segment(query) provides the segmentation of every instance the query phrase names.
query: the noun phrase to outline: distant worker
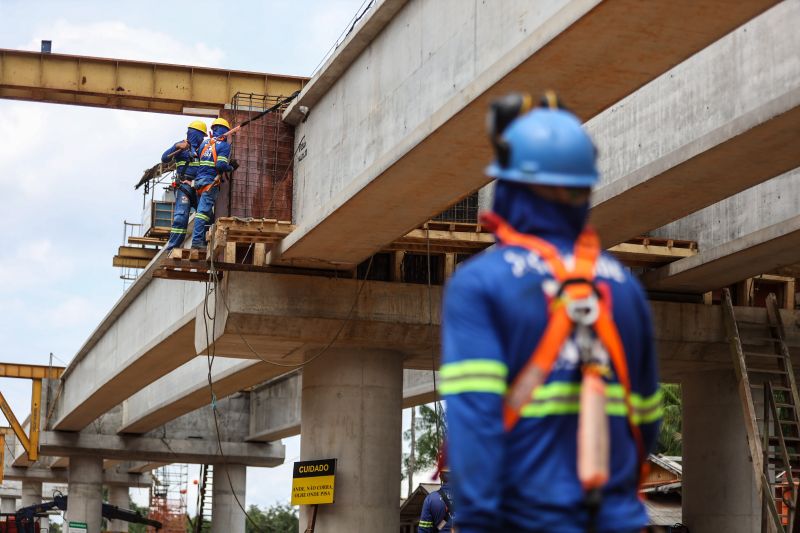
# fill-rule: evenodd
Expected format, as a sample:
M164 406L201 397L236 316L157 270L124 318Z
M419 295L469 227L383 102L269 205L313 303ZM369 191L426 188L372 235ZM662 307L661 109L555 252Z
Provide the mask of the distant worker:
M163 164L174 160L176 165L175 178L172 185L175 191L175 204L172 227L166 249L168 251L181 246L186 236L188 221L191 209L197 207L196 197L192 184L199 168L198 151L207 133L206 124L202 121L196 120L189 123L186 139L174 144L164 152L161 159Z
M223 174L232 172L238 166L235 161L229 161L231 146L225 135L231 128L227 120L218 117L212 123L211 129L212 133L210 138L204 141L199 150L199 165L197 175L195 179L195 189L198 200L191 247L197 249L202 249L206 247L206 232L213 219L215 202L219 192L219 187Z
M453 530L453 525L454 511L452 503L452 496L450 487L448 483L449 475L449 470L444 467L440 473L442 482L441 487L437 490L427 495L424 501L419 523L418 533L431 533L440 532L451 533Z
M547 94L541 106L531 110L531 97L514 93L493 103L488 121L496 159L487 169L487 175L496 179L494 211L481 218L496 234L498 245L461 266L446 287L443 311L443 355L441 391L447 400L448 459L460 533L513 532L635 532L647 525L647 513L637 494L646 456L656 442L661 415L661 400L648 300L639 284L616 260L601 251L598 236L586 225L591 189L598 181L595 146L577 118L559 105L553 92Z

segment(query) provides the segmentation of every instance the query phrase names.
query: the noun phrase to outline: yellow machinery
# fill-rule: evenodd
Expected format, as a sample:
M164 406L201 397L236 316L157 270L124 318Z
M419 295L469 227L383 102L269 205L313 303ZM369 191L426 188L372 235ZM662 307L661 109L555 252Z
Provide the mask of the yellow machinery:
M38 448L41 417L42 379L59 379L64 371L64 367L55 367L19 364L5 363L0 363L0 378L11 378L32 379L31 415L30 420L29 435L26 434L22 426L12 411L4 395L0 391L0 408L11 425L11 429L27 453L29 461L34 461L38 460ZM0 431L0 481L2 481L2 469L6 432Z

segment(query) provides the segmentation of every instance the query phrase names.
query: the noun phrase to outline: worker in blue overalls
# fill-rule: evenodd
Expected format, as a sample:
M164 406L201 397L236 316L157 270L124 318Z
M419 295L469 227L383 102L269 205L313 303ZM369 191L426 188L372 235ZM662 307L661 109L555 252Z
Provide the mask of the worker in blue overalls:
M460 533L638 533L647 523L647 513L637 491L645 470L647 454L656 443L662 411L653 333L647 297L637 280L601 248L598 236L587 224L591 190L598 180L595 146L577 118L561 106L554 94L548 93L539 107L533 107L529 95L512 94L493 103L489 118L490 136L496 155L486 174L496 179L493 212L482 216L482 224L494 232L499 244L461 265L446 286L442 317L443 355L440 391L447 400L448 457Z
M198 203L193 231L191 248L203 250L206 246L206 231L213 221L215 201L219 193L219 187L223 174L232 172L238 166L235 161L230 161L231 145L225 135L231 128L227 120L218 117L212 123L210 137L204 141L199 150L199 164L195 184L195 189L198 199Z
M162 163L167 163L174 160L176 165L175 177L172 186L175 192L175 205L172 225L169 238L166 247L168 251L181 246L187 234L187 225L191 209L197 207L196 195L192 183L196 176L199 167L198 152L203 141L207 134L206 125L202 120L195 120L189 124L186 138L170 146L164 153L161 159Z
M424 501L419 523L418 528L418 533L452 533L453 527L455 513L452 502L452 495L450 487L448 483L450 473L448 468L444 467L440 472L440 476L442 483L439 489L428 494Z

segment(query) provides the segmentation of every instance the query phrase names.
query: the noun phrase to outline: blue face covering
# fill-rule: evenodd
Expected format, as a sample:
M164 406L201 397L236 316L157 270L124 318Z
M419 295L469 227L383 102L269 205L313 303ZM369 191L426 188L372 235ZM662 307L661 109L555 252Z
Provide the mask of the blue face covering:
M212 133L214 137L218 137L223 135L224 134L229 131L229 129L223 126L219 125L214 125L216 126L212 126Z
M588 218L589 204L577 206L572 206L544 199L536 194L527 186L498 180L496 184L493 210L513 226L517 231L542 237L549 240L573 242L582 230Z
M192 147L195 151L200 145L205 137L203 133L190 127L187 131L187 139Z

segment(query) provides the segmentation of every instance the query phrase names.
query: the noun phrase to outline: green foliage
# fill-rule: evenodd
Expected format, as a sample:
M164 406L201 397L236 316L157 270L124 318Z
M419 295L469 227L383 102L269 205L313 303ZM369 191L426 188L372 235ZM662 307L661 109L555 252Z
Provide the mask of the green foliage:
M299 528L299 521L297 509L289 505L276 504L264 511L254 505L249 506L248 513L250 520L246 520L246 533L296 533Z
M662 384L664 416L657 444L656 453L673 456L682 456L682 418L681 387L677 384Z
M48 532L51 533L62 533L62 527L60 524L51 522L49 526Z
M419 412L416 418L415 428L416 432L415 458L414 473L431 469L437 465L439 450L446 433L446 428L443 408L439 407L435 409L427 405L419 406ZM407 479L410 465L410 454L403 454L403 478ZM411 442L411 429L404 431L403 437L405 442Z
M128 529L129 533L146 533L146 526L143 524L138 524L128 523ZM130 509L134 511L143 516L147 516L150 510L146 507L138 506L135 502L131 501L130 505Z

